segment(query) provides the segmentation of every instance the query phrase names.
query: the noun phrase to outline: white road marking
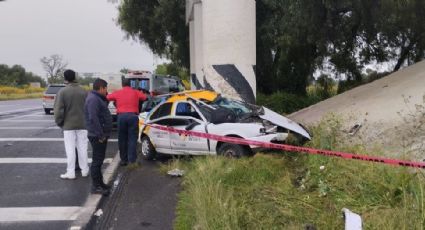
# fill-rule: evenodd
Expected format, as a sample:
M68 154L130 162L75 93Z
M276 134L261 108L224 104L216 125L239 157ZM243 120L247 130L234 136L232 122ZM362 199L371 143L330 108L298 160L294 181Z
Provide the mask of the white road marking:
M0 112L0 115L2 115L18 112L23 112L37 109L41 109L40 108L38 105L37 107L33 107L21 109L15 110L11 110L3 112Z
M31 117L46 117L46 115L41 115L41 113L29 113L31 114L21 115L14 115L16 116L11 115L11 117L6 119L3 120L11 120L20 118Z
M55 126L51 127L27 127L23 126L25 127L0 127L0 130L38 130L55 129L60 129L60 128Z
M71 226L71 228L79 229L83 229L84 226L86 226L98 206L99 203L102 196L98 194L90 194L86 201L84 205L84 209L82 209L78 217ZM103 176L104 180L108 185L113 178L114 173L117 169L119 165L120 159L120 157L118 153L117 153L114 158L111 164L109 164L107 168L104 171Z
M68 207L16 207L0 208L0 222L12 222L35 221L56 221L71 220L75 220L81 211L85 208L77 206L70 206Z
M52 120L33 120L35 119L31 120L20 120L6 119L4 120L0 120L0 122L55 122Z
M63 141L63 138L0 138L0 142L36 142L48 142ZM118 142L118 139L109 139L108 142Z
M23 115L19 117L40 117L53 118L53 116L49 116L41 114L30 114L26 115Z
M43 112L34 112L36 113L31 113L27 115L23 115L26 116L42 116L45 117L43 116L50 117L54 117L52 115L48 115Z
M0 164L24 164L43 163L43 164L50 163L56 164L59 163L67 163L67 159L65 158L0 158ZM104 162L105 164L109 164L112 162L113 158L105 158ZM92 162L92 158L88 158L88 163L90 163Z

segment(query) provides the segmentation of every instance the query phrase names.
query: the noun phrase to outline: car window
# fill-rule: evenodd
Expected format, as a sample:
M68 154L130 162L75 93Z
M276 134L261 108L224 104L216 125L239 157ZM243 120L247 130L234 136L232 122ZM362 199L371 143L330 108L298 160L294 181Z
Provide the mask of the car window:
M166 100L160 97L152 97L149 95L147 95L147 97L148 99L142 103L142 107L141 112L148 112L152 110L154 108L159 104L164 101Z
M155 123L155 124L169 126L186 126L190 124L190 121L186 119L180 119L170 118L168 119L163 119L156 122Z
M184 90L184 88L181 83L177 80L169 77L157 76L156 75L154 79L153 77L153 89L159 93L164 94L172 92L179 92Z
M150 91L149 79L141 79L139 82L139 89L142 89L146 91Z
M201 118L199 114L191 104L186 102L179 102L176 108L176 116L188 116L193 117L198 119L202 119Z
M57 92L61 89L65 87L66 86L49 86L46 91L46 94L57 94Z
M150 116L150 120L154 120L162 117L167 116L171 114L171 110L172 106L173 103L164 103Z
M130 87L137 90L140 90L144 92L149 92L151 90L150 87L150 82L149 78L126 78L128 79L130 83Z

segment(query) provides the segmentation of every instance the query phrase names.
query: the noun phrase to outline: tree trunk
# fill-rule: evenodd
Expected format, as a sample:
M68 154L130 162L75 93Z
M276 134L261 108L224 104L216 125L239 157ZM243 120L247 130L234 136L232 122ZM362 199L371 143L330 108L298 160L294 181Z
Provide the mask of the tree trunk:
M402 47L400 54L400 56L393 70L393 72L398 71L401 67L401 66L404 62L408 56L408 55L412 48L414 44L415 43L411 41L409 45L406 47Z

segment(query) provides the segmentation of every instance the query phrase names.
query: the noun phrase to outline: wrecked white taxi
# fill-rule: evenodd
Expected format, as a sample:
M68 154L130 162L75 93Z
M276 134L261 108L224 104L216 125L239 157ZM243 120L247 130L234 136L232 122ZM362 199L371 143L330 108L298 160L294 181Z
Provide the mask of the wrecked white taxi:
M238 145L187 135L172 133L150 127L149 125L161 125L183 130L189 130L206 133L258 141L277 143L284 143L290 134L300 139L311 140L310 134L299 124L266 108L223 97L213 91L203 90L200 91L188 91L170 95L166 95L155 99L161 102L148 112L141 113L139 118L140 138L139 150L143 158L149 160L154 159L157 153L177 155L220 155L236 157L249 156L259 150L257 146Z

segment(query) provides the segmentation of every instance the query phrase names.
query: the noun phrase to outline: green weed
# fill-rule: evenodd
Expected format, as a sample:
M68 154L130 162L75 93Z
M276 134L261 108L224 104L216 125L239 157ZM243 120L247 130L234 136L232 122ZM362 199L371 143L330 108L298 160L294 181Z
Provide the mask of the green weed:
M298 153L276 152L272 154L258 154L252 158L232 159L221 157L197 157L190 160L177 160L163 166L163 170L177 167L186 171L183 180L183 190L179 195L175 225L175 229L301 229L311 226L321 229L343 229L342 208L347 208L361 215L364 229L424 229L425 219L424 196L425 174L420 170L389 166L380 164ZM311 128L314 138L308 145L317 148L363 153L364 149L362 145L350 145L345 143L341 125L343 120L331 114L316 126ZM381 155L378 150L373 154Z

